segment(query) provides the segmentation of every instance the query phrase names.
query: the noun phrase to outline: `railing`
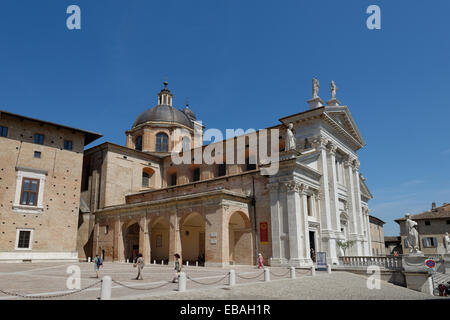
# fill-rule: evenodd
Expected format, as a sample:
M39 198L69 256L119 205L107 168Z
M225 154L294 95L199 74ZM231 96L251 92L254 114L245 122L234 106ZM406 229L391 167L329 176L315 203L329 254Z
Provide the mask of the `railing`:
M402 270L402 258L398 256L372 256L374 257L368 256L340 256L339 259L339 265L346 267L365 267L369 266L374 265L390 270Z

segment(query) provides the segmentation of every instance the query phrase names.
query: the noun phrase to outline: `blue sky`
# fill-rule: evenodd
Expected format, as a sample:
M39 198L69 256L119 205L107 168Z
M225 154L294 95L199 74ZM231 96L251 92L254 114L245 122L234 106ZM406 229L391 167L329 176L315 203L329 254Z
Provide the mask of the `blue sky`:
M125 145L125 130L129 129L139 113L156 104L156 96L166 75L174 97L174 104L181 109L187 96L192 109L208 128L263 128L276 124L281 117L306 110L311 93L311 78L316 76L321 84L320 96L325 100L329 99L328 84L333 79L339 88L338 98L348 106L368 146L359 152L361 169L374 196L370 203L371 213L385 221L385 233L392 236L398 233L398 226L393 220L406 212L417 213L431 208L431 202L450 202L450 144L448 135L450 72L449 1L398 1L332 0L301 1L209 0L176 1L50 0L32 1L2 0L0 6L0 108L5 110L102 133L104 137L96 143L107 141ZM366 29L366 7L375 3L381 7L382 30ZM66 27L66 8L73 3L81 7L81 30L70 31Z

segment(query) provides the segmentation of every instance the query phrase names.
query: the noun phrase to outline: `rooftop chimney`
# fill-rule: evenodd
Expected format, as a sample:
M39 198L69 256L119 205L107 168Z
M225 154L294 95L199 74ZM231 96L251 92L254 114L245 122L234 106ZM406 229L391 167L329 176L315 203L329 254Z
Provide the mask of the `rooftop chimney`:
M432 211L435 211L436 209L436 203L434 202L432 202Z

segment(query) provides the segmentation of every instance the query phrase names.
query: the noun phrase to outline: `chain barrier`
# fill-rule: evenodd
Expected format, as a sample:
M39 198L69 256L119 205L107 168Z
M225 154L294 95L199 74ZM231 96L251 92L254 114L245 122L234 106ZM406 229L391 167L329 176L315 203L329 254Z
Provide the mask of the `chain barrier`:
M250 280L255 279L259 277L264 274L264 271L261 271L263 272L257 275L258 276L250 277L244 277L239 274L236 274L236 276L242 279Z
M6 295L11 296L30 299L46 299L63 297L78 293L93 287L97 285L103 281L101 280L99 281L94 283L84 288L73 291L55 295L44 295L40 296L30 295L25 295L17 293L8 292L0 289L0 292Z
M223 277L216 281L209 283L203 283L193 279L191 277L187 276L187 280L188 279L194 282L195 283L203 285L211 285L216 284L220 282L225 279L225 278L229 276L229 273L227 274Z
M277 277L284 277L290 273L290 271L288 268L287 272L281 275L275 273L270 270L270 274L271 274Z
M150 288L146 288L132 287L124 284L115 280L112 280L112 282L123 287L134 290L152 290L161 288L168 285L169 284L173 283L171 282L167 282L162 284L162 285Z

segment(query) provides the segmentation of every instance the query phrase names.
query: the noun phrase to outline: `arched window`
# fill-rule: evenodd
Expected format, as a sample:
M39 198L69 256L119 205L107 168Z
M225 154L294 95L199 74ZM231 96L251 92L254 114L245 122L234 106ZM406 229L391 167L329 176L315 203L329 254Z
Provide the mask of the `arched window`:
M136 136L135 143L135 149L139 151L142 151L142 136L138 136L137 138Z
M168 136L164 133L158 133L156 136L156 151L159 152L168 152Z
M190 141L189 137L185 136L182 139L182 150L183 152L191 150L190 149Z

